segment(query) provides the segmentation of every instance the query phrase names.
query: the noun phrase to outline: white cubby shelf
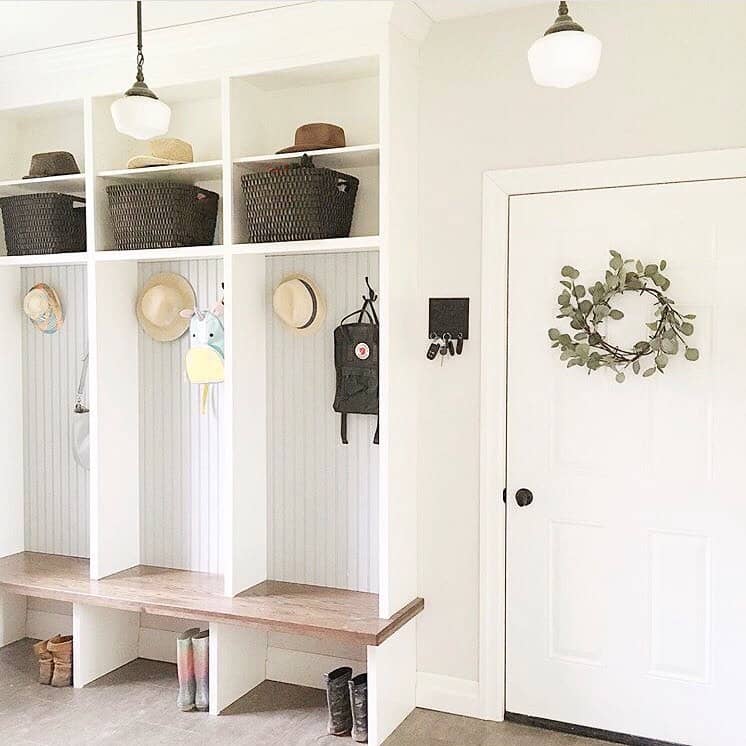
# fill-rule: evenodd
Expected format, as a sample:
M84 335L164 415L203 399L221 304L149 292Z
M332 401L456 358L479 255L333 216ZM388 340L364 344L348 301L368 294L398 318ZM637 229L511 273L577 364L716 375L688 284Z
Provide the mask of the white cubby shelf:
M360 646L371 674L371 744L379 744L414 706L415 619L425 605L417 596L415 503L416 381L410 353L420 341L422 314L411 305L416 300L416 114L410 105L417 77L409 54L382 40L377 53L276 67L199 82L158 85L158 95L172 107L171 135L194 145L194 163L127 170L127 160L149 148L115 132L109 110L114 94L0 112L0 130L12 144L0 161L0 196L54 190L86 196L87 251L52 255L8 256L0 242L0 367L6 399L0 467L4 477L6 516L0 527L0 646L26 635L26 598L71 603L76 647L75 686L82 686L136 656L141 613L208 622L211 633L211 712L218 713L267 677L268 634L285 633ZM317 166L349 172L361 180L350 237L279 243L248 243L241 175L299 161L303 153L276 154L292 142L297 126L314 121L336 122L346 129L346 147L309 152ZM162 181L199 185L221 195L213 246L117 250L105 191L109 184ZM189 335L171 343L154 342L137 324L136 298L149 277L159 272L178 272L190 281L202 309L225 299L225 382L213 386L207 414L201 413L199 388L187 382L184 363ZM333 328L360 305L367 276L378 290L381 325L380 447L372 444L375 417L351 417L349 447L339 442L339 416L332 411L334 392ZM320 333L304 338L287 331L272 312L272 291L285 276L299 273L313 277L325 295L326 317ZM22 314L21 300L34 281L58 286L67 318L56 335L39 335ZM85 472L74 462L70 442L76 381L84 353L89 355L88 395L91 412L91 470ZM32 153L56 149L73 151L83 174L22 180ZM385 690L396 679L396 702Z

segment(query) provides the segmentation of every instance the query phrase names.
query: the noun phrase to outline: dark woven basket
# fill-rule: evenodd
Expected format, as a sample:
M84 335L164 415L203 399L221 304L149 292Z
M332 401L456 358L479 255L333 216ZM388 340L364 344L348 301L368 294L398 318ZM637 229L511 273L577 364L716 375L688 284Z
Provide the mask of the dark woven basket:
M78 252L86 250L86 221L85 202L83 198L61 193L35 193L0 198L7 252L9 256Z
M359 180L352 176L329 169L314 167L310 157L304 155L299 166L243 175L241 181L246 204L248 242L270 242L349 237Z
M214 239L217 217L219 195L206 189L188 185L154 182L111 185L107 189L115 243L118 249L167 248L211 245Z

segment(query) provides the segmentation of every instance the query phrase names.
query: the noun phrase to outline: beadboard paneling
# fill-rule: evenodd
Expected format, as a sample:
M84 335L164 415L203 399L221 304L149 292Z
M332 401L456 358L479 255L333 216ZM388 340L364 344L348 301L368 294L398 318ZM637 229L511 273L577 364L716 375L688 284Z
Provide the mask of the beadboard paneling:
M23 268L20 273L19 310L24 295L35 284L45 282L58 292L66 321L60 331L52 335L41 334L29 321L23 323L22 344L24 367L23 391L24 411L25 544L26 550L82 557L89 557L89 495L88 472L79 467L73 457L71 432L75 397L83 357L87 348L87 307L86 268L79 266Z
M211 402L206 416L200 413L199 387L190 383L186 375L184 361L189 345L188 333L171 343L156 342L140 330L139 339L141 498L141 563L213 573L222 572L219 544L222 482L220 435L221 385L211 386ZM220 295L223 269L221 260L196 260L139 264L138 282L141 289L151 275L161 272L175 272L187 278L196 292L198 305L202 308L212 307Z
M268 545L270 576L274 579L377 592L378 582L378 446L371 445L377 421L374 417L350 415L348 426L349 446L340 444L340 415L332 411L335 388L333 330L343 316L361 306L366 274L378 289L378 254L370 253L277 257L267 258L268 334L267 338L268 394ZM324 326L314 336L302 337L287 329L272 311L272 292L283 278L295 272L309 275L322 290L328 307Z

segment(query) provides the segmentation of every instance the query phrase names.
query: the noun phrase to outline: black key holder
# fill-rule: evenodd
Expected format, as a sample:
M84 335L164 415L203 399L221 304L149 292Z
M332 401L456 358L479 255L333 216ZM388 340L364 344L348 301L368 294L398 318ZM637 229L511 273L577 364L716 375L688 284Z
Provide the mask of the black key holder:
M439 356L442 364L445 358L459 356L463 353L464 343L469 337L469 297L465 298L429 298L429 327L428 331L429 345L426 352L427 359L433 361Z

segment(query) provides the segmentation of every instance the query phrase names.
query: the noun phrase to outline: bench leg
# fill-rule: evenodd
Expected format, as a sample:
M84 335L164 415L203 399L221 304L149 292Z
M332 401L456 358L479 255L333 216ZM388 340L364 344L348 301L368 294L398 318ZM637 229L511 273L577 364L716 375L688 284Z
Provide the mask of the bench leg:
M8 645L25 637L26 633L26 597L5 592L0 590L0 647Z
M138 654L140 618L139 613L83 604L75 603L73 607L73 651L74 659L73 672L75 688L81 688L104 675L136 659Z
M415 707L416 681L416 624L410 622L378 647L368 647L368 726L369 746L380 746L412 711Z
M216 715L221 713L238 699L263 682L266 677L267 644L268 636L265 632L246 627L210 622L209 673L210 714Z

